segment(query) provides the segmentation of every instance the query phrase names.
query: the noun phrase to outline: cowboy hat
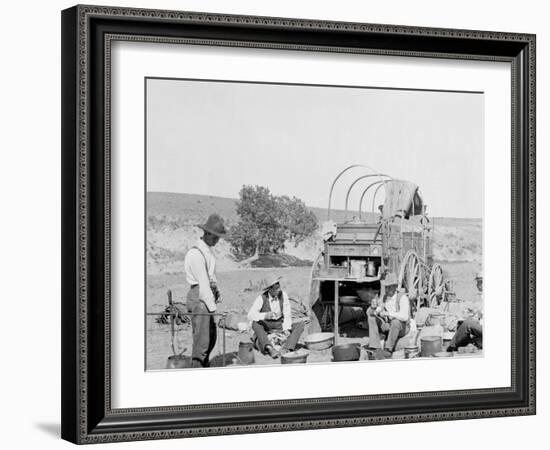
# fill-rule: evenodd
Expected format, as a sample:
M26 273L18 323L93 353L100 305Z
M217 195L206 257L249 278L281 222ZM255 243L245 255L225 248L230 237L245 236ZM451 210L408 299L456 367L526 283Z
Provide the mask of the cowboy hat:
M208 217L207 221L204 225L202 224L196 225L200 228L207 232L219 237L224 237L226 233L226 230L224 226L224 222L222 217L217 214L213 213Z
M386 286L397 285L398 283L397 277L396 277L394 273L391 272L386 275L386 277L382 280L380 281L381 285Z
M262 281L261 286L261 290L264 292L268 290L273 286L278 283L280 283L280 280L284 277L280 276L272 276L268 278L263 280Z

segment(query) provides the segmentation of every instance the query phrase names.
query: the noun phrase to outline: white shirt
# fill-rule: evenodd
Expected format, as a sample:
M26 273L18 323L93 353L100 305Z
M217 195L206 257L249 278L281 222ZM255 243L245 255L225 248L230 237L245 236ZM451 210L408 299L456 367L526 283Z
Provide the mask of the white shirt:
M210 282L216 282L215 269L215 258L209 246L200 238L194 246L198 248L191 248L186 254L184 262L184 268L186 275L187 282L191 285L199 285L199 299L203 301L210 312L216 311L216 302L210 286Z
M385 307L391 317L399 320L404 322L409 320L410 308L409 298L406 294L402 294L399 303L399 311L397 311L396 305L398 293L397 292L391 297L386 299L385 303Z
M290 301L286 292L282 290L283 302L283 321L282 326L283 330L290 330L292 326L292 315ZM256 321L265 320L266 313L260 312L263 304L263 298L260 294L255 300L248 313L248 317L249 321ZM270 308L271 312L275 313L277 318L281 317L280 303L279 299L268 294Z

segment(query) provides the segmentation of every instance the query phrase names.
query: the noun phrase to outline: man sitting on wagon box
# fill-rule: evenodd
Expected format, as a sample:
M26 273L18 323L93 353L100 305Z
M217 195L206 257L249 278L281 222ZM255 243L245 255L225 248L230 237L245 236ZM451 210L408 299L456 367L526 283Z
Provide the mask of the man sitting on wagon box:
M292 323L291 307L289 298L286 292L281 289L280 282L281 277L277 277L269 281L264 284L263 291L255 300L248 314L248 318L252 323L252 328L255 334L259 350L263 353L267 353L273 358L277 358L279 354L272 344L268 336L271 333L281 333L285 340L281 352L293 351L304 329L303 322Z
M403 292L398 292L397 289L398 282L396 276L392 273L388 273L381 283L385 288L385 295L382 304L378 305L372 305L367 311L369 330L369 347L377 349L376 358L381 359L391 358L391 356L396 347L397 341L408 333L410 329L410 305L408 296ZM386 334L384 349L381 349L380 333Z

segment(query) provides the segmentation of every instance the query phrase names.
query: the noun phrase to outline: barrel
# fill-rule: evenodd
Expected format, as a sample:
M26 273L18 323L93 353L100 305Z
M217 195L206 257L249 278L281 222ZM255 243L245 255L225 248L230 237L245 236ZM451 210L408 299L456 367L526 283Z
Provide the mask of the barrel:
M436 353L442 351L442 338L439 336L426 336L421 338L421 357L431 357Z

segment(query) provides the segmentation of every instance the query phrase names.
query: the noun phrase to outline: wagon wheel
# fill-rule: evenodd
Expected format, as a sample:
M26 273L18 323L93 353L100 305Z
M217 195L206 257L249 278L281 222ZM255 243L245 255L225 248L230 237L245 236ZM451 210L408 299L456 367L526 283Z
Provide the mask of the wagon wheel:
M423 266L417 254L410 249L405 255L401 263L398 281L398 287L406 288L405 289L411 301L416 301L418 310L424 293L424 271Z
M441 302L444 296L445 287L444 276L442 267L438 264L434 264L432 267L429 278L428 287L428 296L430 307L434 308L438 306Z

